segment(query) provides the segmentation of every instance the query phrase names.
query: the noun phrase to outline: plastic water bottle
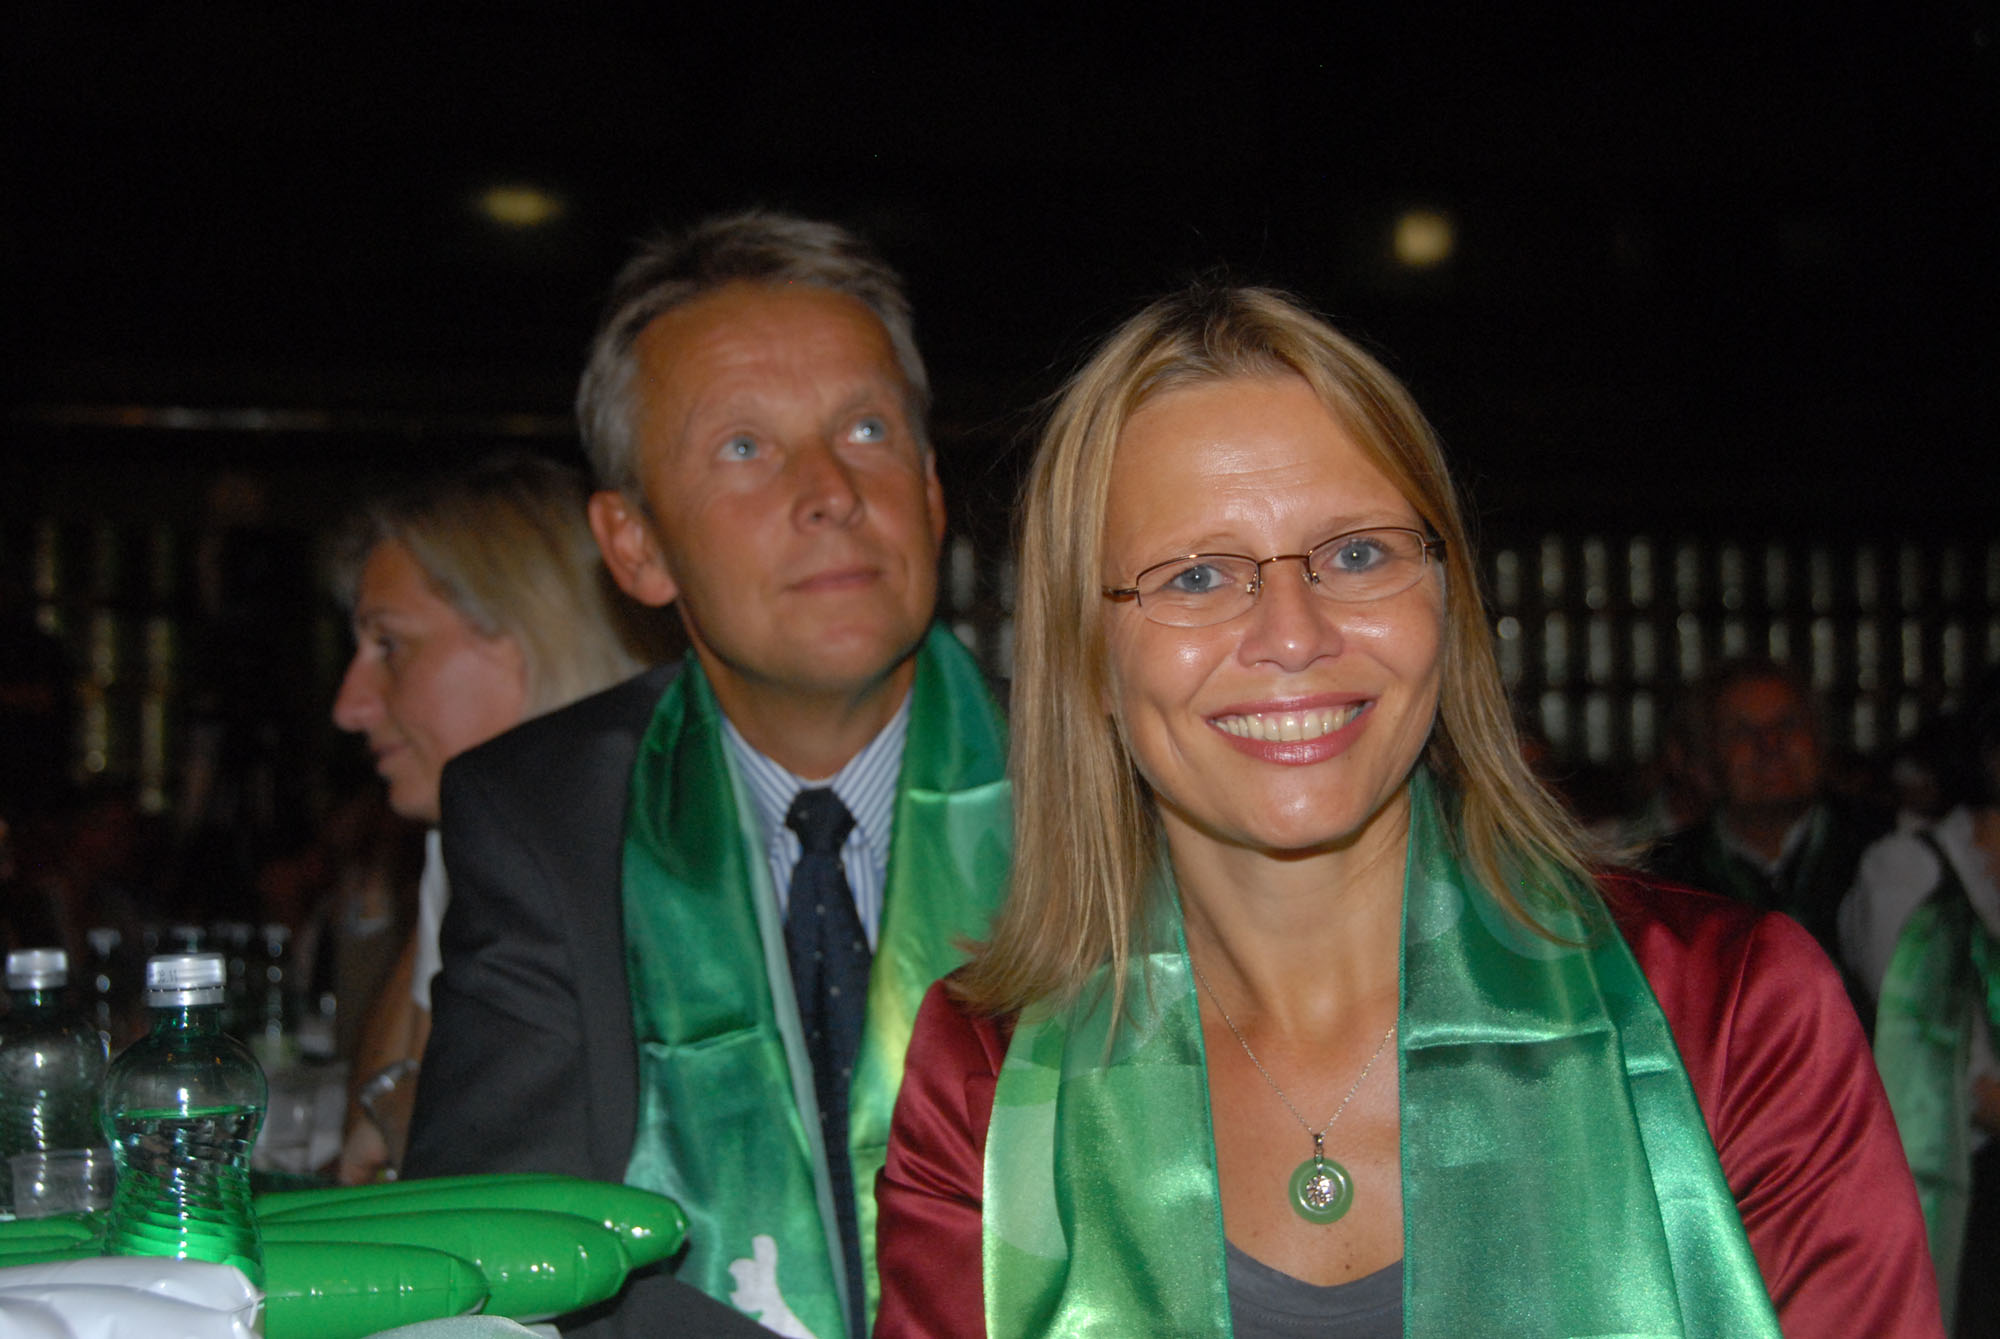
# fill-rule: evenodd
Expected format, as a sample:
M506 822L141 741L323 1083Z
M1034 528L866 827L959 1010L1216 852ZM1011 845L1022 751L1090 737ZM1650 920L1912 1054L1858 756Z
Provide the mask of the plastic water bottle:
M68 979L67 954L58 949L29 949L7 953L5 967L12 1008L0 1031L0 1189L5 1207L14 1208L13 1182L7 1161L17 1155L103 1148L104 1141L97 1112L106 1073L105 1049L93 1025L63 1008L61 996Z
M147 985L153 1028L112 1063L104 1097L104 1119L117 1167L117 1187L105 1240L107 1254L165 1256L207 1260L235 1266L261 1289L264 1281L260 1239L252 1202L248 1157L266 1108L266 1076L248 1050L222 1029L227 968L221 954L161 955L147 962Z

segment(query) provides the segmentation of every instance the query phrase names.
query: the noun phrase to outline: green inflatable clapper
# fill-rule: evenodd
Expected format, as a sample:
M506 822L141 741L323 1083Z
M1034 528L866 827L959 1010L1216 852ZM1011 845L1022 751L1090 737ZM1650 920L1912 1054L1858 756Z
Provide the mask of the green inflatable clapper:
M377 1186L280 1193L257 1198L260 1223L313 1221L434 1209L516 1209L558 1212L597 1221L620 1236L630 1268L639 1268L673 1256L685 1241L686 1217L673 1200L642 1188L551 1174L494 1174L421 1180Z
M95 1243L101 1240L102 1224L94 1215L80 1213L0 1222L0 1252L13 1251L16 1242L30 1240L39 1242L51 1238L73 1243Z
M440 1187L451 1186L473 1189L484 1187L497 1188L532 1182L549 1182L563 1184L595 1184L562 1174L538 1173L487 1173L335 1187L319 1187L268 1191L255 1196L255 1207L260 1219L284 1216L305 1208L319 1210L338 1204L347 1211L364 1202L372 1200L402 1201L412 1196L423 1196Z
M267 1240L264 1244L266 1279L265 1339L357 1339L405 1324L475 1312L488 1300L488 1283L479 1268L462 1257L426 1247L395 1243L341 1241L303 1242Z
M101 1247L93 1243L78 1243L57 1238L23 1238L12 1239L0 1251L0 1269L16 1266L48 1264L73 1260L99 1258L103 1253Z
M382 1208L380 1214L365 1214L359 1203L350 1216L322 1219L279 1216L260 1223L264 1244L350 1242L421 1246L470 1261L485 1277L489 1290L486 1312L522 1321L550 1319L609 1298L621 1288L629 1266L618 1235L596 1222L570 1214L531 1210Z

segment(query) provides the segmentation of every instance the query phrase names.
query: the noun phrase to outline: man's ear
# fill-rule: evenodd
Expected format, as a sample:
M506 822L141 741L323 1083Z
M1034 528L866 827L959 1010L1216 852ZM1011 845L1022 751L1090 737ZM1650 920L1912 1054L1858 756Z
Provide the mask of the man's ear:
M926 501L931 513L934 547L941 547L947 524L947 514L944 496L936 468L935 451L927 450L924 463L925 475Z
M593 493L586 505L589 523L610 574L623 591L644 605L663 608L677 597L678 587L662 554L655 531L641 504L618 490L604 490Z

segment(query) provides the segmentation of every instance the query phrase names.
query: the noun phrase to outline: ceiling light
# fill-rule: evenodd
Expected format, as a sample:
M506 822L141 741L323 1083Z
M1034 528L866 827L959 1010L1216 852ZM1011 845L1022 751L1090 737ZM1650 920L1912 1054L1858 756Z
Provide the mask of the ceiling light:
M1437 266L1450 259L1455 249L1455 228L1450 216L1440 211L1418 208L1404 211L1397 219L1394 227L1392 245L1395 258L1400 264L1413 269L1423 269Z
M477 209L491 221L504 227L526 230L544 226L560 218L567 208L561 198L536 186L521 184L503 184L489 187L477 198Z

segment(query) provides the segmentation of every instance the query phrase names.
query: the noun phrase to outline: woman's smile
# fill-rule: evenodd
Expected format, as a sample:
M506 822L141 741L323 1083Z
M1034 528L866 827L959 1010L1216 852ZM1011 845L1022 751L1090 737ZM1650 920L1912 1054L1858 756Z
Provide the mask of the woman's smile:
M1257 742L1287 742L1310 741L1332 734L1356 720L1368 703L1356 702L1345 706L1264 711L1222 715L1210 719L1217 728L1234 737Z

